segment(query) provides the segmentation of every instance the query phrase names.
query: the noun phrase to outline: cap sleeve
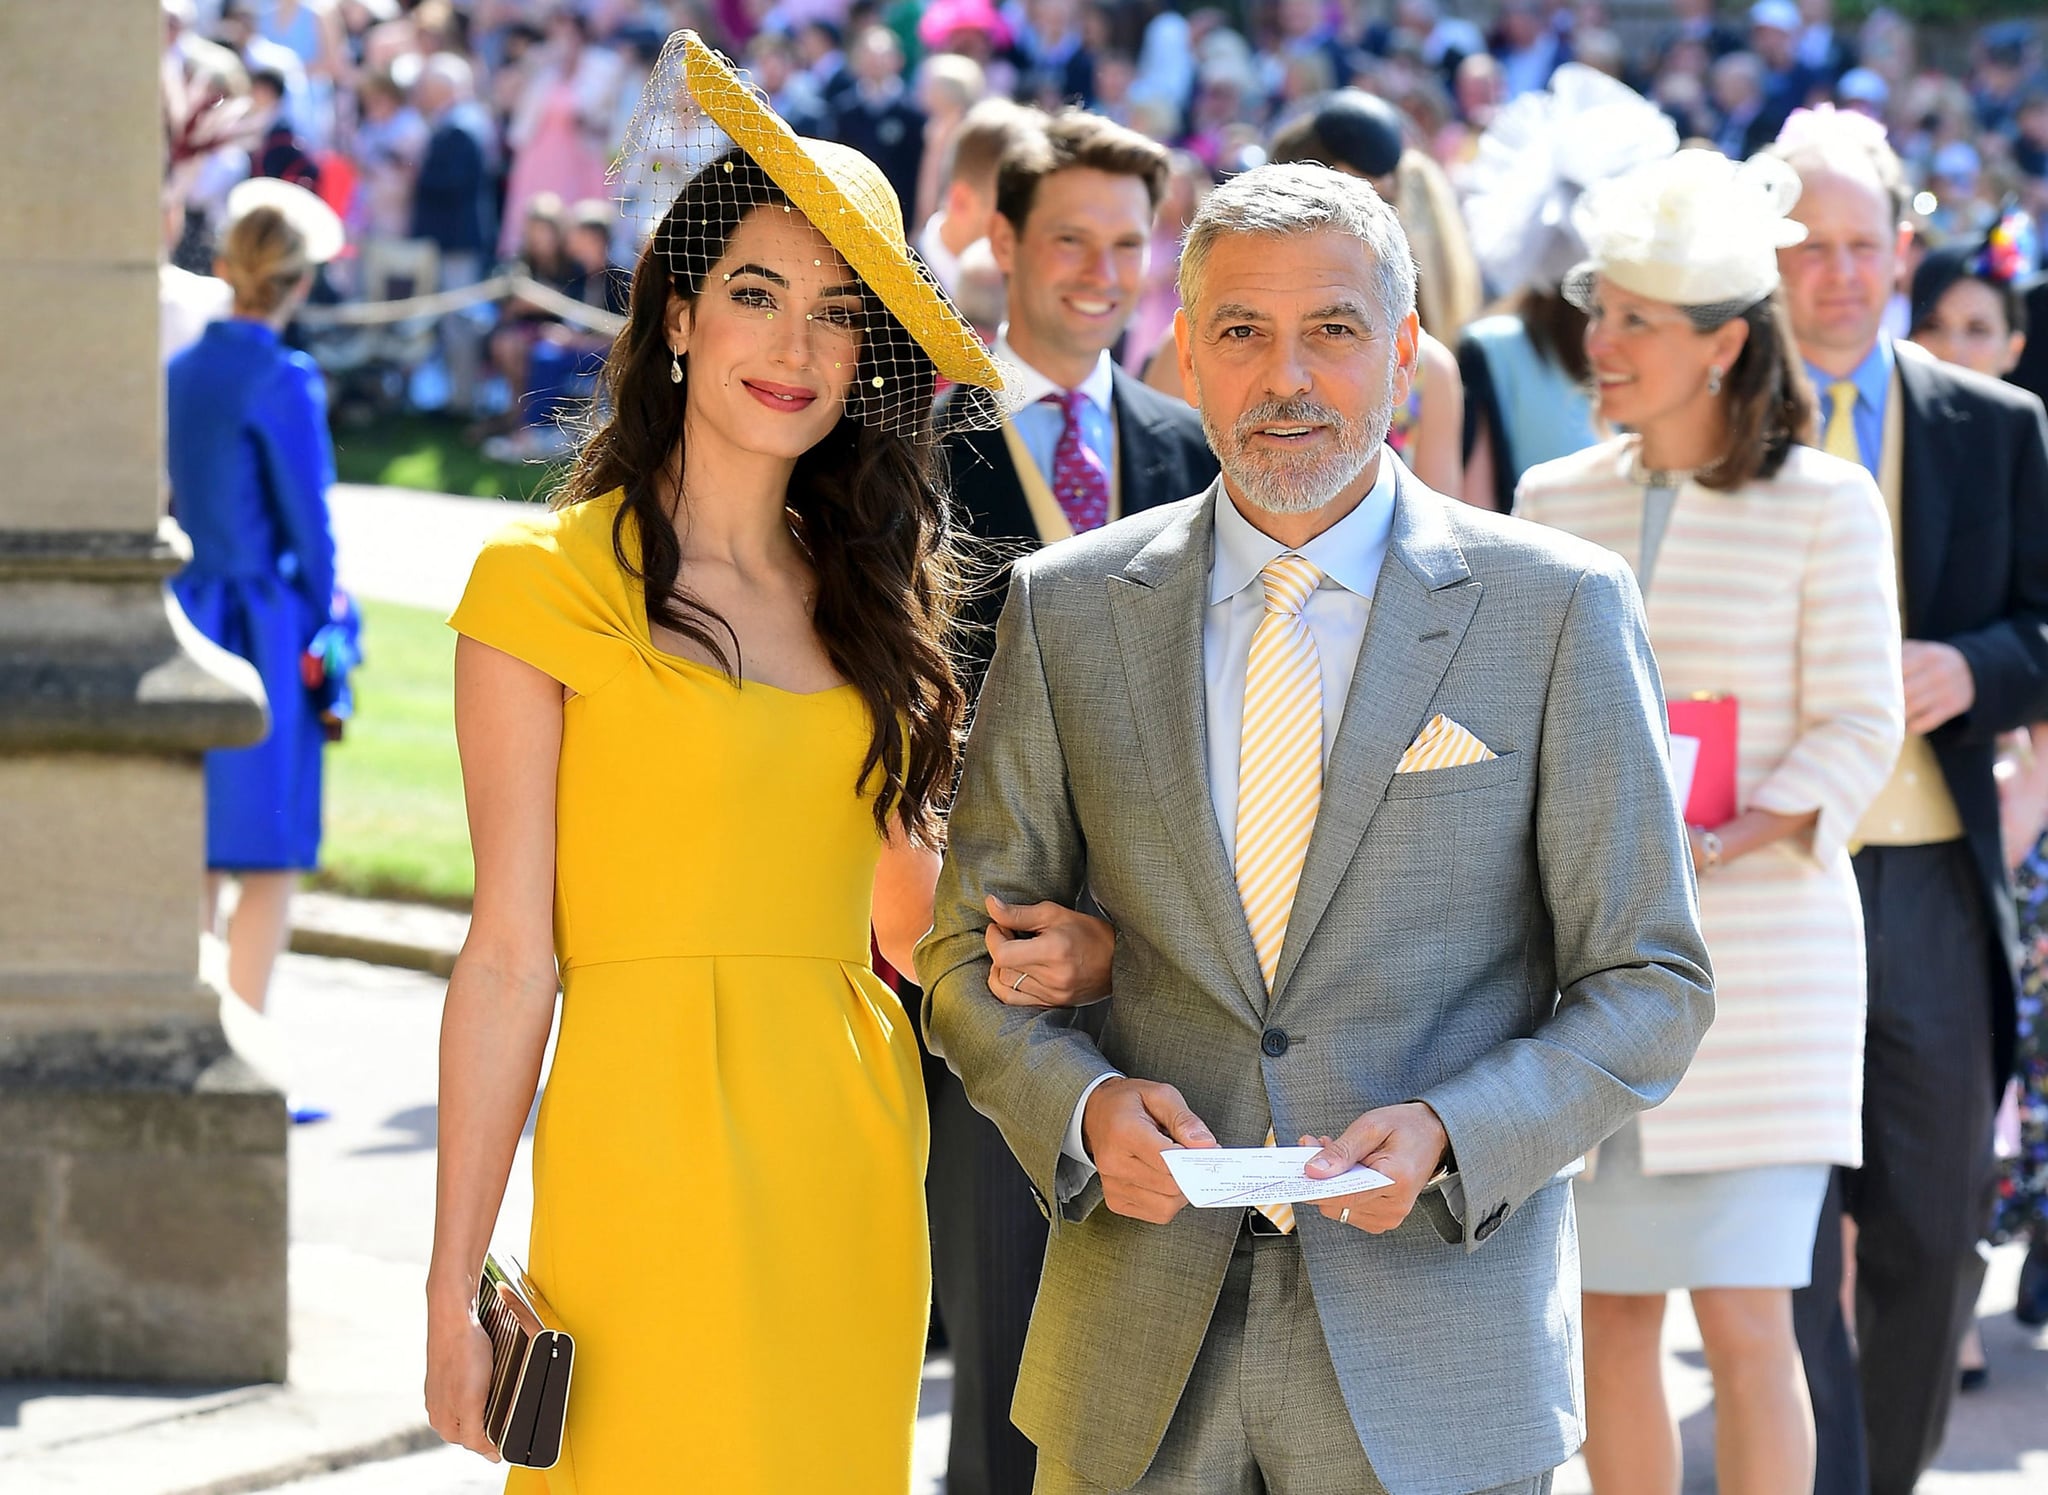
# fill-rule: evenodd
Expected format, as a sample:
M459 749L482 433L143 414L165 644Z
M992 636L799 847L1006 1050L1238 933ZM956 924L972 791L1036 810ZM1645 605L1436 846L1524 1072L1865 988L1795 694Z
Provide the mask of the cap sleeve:
M635 652L624 632L618 596L623 577L595 575L560 513L540 519L515 522L493 536L478 555L460 603L447 621L457 632L511 655L548 674L579 695L592 695L608 683Z

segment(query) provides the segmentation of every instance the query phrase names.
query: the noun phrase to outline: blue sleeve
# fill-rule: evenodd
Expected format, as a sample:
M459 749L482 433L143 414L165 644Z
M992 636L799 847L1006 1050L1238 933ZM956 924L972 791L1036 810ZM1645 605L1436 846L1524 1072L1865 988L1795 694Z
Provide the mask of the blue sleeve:
M267 489L287 545L299 564L296 584L319 622L327 621L335 582L335 554L329 519L328 493L335 479L333 452L328 428L324 379L309 359L295 353L279 366L277 376L253 410L254 434L262 460Z

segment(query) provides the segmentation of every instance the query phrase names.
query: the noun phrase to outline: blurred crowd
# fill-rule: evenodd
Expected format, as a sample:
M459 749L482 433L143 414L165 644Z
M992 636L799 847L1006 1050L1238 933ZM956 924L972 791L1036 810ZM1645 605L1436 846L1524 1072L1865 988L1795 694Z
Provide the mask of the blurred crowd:
M1177 235L1205 188L1303 133L1337 88L1355 87L1392 106L1403 150L1386 179L1423 261L1424 325L1447 348L1486 304L1515 295L1520 266L1470 243L1471 197L1487 188L1479 141L1506 107L1542 91L1567 62L1622 80L1656 105L1680 136L1744 157L1772 140L1794 108L1825 102L1881 120L1909 170L1922 247L1982 240L2007 204L2039 214L2048 204L2048 90L2038 21L2016 20L1929 35L1882 7L1855 26L1836 21L1832 0L1761 0L1747 8L1674 0L1660 21L1616 20L1599 0L1449 4L1439 0L1256 0L1242 8L1174 9L1146 0L163 0L167 161L164 236L173 265L208 272L234 184L252 174L284 178L315 190L344 218L350 241L314 299L382 301L474 285L508 266L589 311L498 296L366 357L361 338L317 353L328 369L370 363L356 389L382 406L452 410L515 456L551 455L559 442L550 419L587 386L622 299L640 230L606 171L627 145L646 81L667 35L692 26L735 58L798 131L844 140L875 158L894 183L916 242L966 309L993 334L1001 290L991 267L968 252L985 230L1002 138L990 101L1082 105L1173 147L1174 176L1143 301L1117 355L1139 370L1168 336Z

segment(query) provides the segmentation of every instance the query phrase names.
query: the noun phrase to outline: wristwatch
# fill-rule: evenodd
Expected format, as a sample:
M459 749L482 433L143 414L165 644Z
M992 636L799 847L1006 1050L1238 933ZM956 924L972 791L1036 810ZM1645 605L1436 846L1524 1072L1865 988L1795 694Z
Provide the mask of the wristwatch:
M1701 871L1712 871L1721 864L1723 853L1723 842L1714 830L1701 828L1700 839L1703 855Z
M1453 1146L1447 1141L1436 1171L1423 1186L1424 1191L1441 1186L1446 1181L1458 1172Z

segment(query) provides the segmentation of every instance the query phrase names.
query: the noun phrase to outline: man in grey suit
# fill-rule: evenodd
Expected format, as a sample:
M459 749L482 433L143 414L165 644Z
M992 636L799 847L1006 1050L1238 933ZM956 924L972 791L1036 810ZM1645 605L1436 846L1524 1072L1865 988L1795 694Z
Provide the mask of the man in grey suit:
M1641 605L1626 569L1604 550L1446 500L1419 485L1382 446L1415 360L1414 264L1393 212L1363 183L1317 166L1264 166L1212 192L1190 230L1181 268L1182 369L1224 473L1208 492L1046 549L1016 566L954 811L932 934L919 952L929 1036L1021 1161L1053 1226L1012 1417L1040 1449L1038 1491L1178 1495L1540 1492L1582 1438L1576 1246L1566 1171L1590 1146L1673 1088L1711 1018L1711 983ZM1320 1143L1314 1174L1365 1161L1392 1185L1289 1213L1186 1209L1162 1150L1272 1141ZM1033 1005L1030 942L992 923L989 901L1073 900L1085 889L1118 928L1112 996L1072 1012Z

